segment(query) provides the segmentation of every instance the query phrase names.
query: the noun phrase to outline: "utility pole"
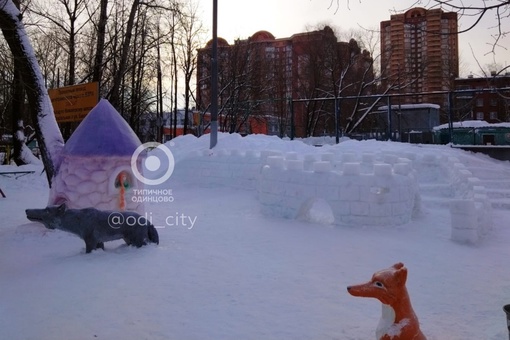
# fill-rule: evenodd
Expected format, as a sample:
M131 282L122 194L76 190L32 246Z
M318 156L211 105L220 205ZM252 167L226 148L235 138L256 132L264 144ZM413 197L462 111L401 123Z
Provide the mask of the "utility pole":
M213 0L213 38L212 45L211 68L211 120L210 125L211 129L210 136L210 149L214 148L217 143L218 121L217 123L218 115L218 80L217 39L217 0Z
M341 106L340 98L336 96L335 101L335 143L338 144L339 144L340 134L340 120Z
M157 117L158 132L157 141L163 144L164 140L164 130L163 109L162 86L162 72L161 67L160 44L160 37L159 24L158 27L158 33L157 56L158 61L157 78L157 82L158 88L157 93L158 101L157 106L158 108Z

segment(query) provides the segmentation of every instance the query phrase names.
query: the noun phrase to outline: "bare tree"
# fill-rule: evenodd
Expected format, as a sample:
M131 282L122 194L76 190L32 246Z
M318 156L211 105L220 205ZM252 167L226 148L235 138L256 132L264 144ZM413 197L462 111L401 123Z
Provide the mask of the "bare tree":
M374 61L369 52L361 49L356 40L352 39L347 42L339 42L333 29L326 25L325 28L310 32L310 40L304 52L300 57L300 87L298 93L304 101L305 112L303 116L304 132L307 136L322 134L337 134L341 131L336 130L343 126L347 131L352 132L352 124L360 105L360 101L342 100L342 97L367 95L374 92L376 83L373 70ZM322 98L326 100L317 99Z
M81 15L86 11L87 0L55 0L51 3L44 1L44 5L39 3L32 3L29 9L32 13L45 19L50 22L52 26L56 26L64 32L66 36L66 48L68 56L68 78L65 85L73 85L76 81L76 61L77 37L81 30L88 24L88 20L83 20L85 17ZM38 22L38 26L41 27L42 22Z
M14 58L19 62L20 71L29 104L30 114L34 124L48 181L50 186L57 171L59 163L60 154L63 147L63 140L57 125L50 100L46 90L38 63L33 49L29 41L23 24L21 21L22 16L19 10L11 0L0 0L0 27Z
M0 133L3 134L11 132L12 134L13 118L10 110L10 105L12 93L12 86L14 74L13 73L13 58L5 41L0 40L0 111Z
M493 41L491 42L492 48L491 52L494 53L497 47L503 47L499 44L501 39L509 33L508 28L504 27L503 22L510 18L510 1L507 0L477 1L473 3L467 3L461 0L454 1L450 0L432 0L429 8L441 8L445 10L458 13L460 18L465 17L470 17L474 19L473 23L469 26L458 32L460 34L471 30L478 25L483 18L488 15L494 14L495 24L492 28L493 30L491 34Z
M63 79L64 75L66 60L66 53L60 41L62 40L61 31L52 26L50 26L44 34L32 34L32 40L37 59L39 62L46 87L51 88L55 88L60 86L64 83Z
M172 56L172 61L171 61L173 69L172 68L173 74L172 72L173 78L172 77L173 89L173 111L174 115L173 122L173 136L176 137L177 135L177 125L178 95L177 93L179 76L178 78L178 62L177 58L176 37L176 28L177 26L176 13L173 13L171 19L172 17L171 26L171 33L170 37L171 37L170 45Z
M192 97L191 85L196 67L197 59L197 51L203 44L201 38L204 31L202 24L199 20L197 13L198 7L190 1L184 8L181 16L180 25L182 32L181 36L180 51L180 65L184 78L184 119L183 134L186 134L189 126L189 114L190 104Z
M151 115L155 102L155 86L156 72L154 68L156 47L158 43L168 52L169 48L169 33L173 28L159 24L155 18L170 17L173 12L179 14L181 4L176 1L151 0L142 2L137 0L129 2L129 7L125 7L124 2L115 0L101 0L97 9L87 0L54 0L51 4L36 0L28 4L34 11L26 11L25 16L29 23L28 35L35 44L35 56L42 67L43 74L41 83L46 94L46 87L57 87L62 85L93 80L100 82L100 96L110 100L132 126L134 130L140 132L141 122ZM12 85L14 61L18 58L12 58L12 65L6 68L0 76ZM19 124L13 122L12 117L1 114L0 125L18 128ZM11 105L12 92L2 88L6 104ZM2 4L11 5L13 0L2 0ZM7 21L0 23L11 32ZM26 108L36 109L37 105L31 105ZM180 21L180 16L175 16L176 23ZM159 26L161 34L156 34ZM45 105L44 100L38 102ZM25 88L27 83L23 80Z
M298 72L297 76L299 79L296 91L299 99L308 99L329 96L335 91L329 88L331 82L327 80L331 75L337 55L337 41L333 31L328 25L322 29L318 29L310 32L306 35L307 41L298 58ZM298 115L299 119L296 122L298 130L303 130L297 135L312 136L318 128L317 124L321 118L328 112L327 104L322 101L311 100L304 102L304 112ZM328 88L324 88L324 84L328 84ZM325 66L329 63L329 67Z
M231 132L249 132L248 121L266 112L265 104L272 96L268 94L272 86L274 74L270 71L273 57L272 51L267 50L264 43L249 38L245 40L237 39L232 46L222 39L219 44L218 87L218 104L219 126L221 130ZM200 59L198 76L203 78L198 79L198 86L206 89L210 79L209 71L211 60L210 42L199 53ZM197 104L204 115L208 110L210 105L210 91L202 90L198 99Z
M100 0L100 9L96 32L97 35L96 50L93 68L93 72L92 81L100 82L102 78L102 73L104 56L105 40L106 36L107 14L108 0Z
M221 111L223 118L221 125L223 130L231 133L238 132L246 132L246 124L250 118L254 118L260 114L259 109L262 109L265 101L269 100L268 95L269 90L273 81L273 75L269 67L270 63L273 58L273 51L266 49L264 44L250 39L244 40L236 40L233 47L230 52L228 64L225 68L226 73L221 75L223 86L220 86L222 95L221 98Z
M379 28L371 27L365 28L359 27L357 28L351 28L347 30L337 30L337 36L340 41L348 41L352 39L356 41L359 46L361 50L365 50L372 56L377 56L380 52L380 39ZM375 76L379 75L381 71L380 69L379 58L375 58L374 62L372 66Z
M150 111L150 107L154 105L155 101L155 93L152 80L156 78L156 68L149 67L157 62L155 51L159 42L157 18L151 15L148 7L140 7L134 29L133 44L138 47L130 51L131 62L129 64L130 71L126 76L130 81L130 86L123 91L129 93L129 101L123 104L129 105L129 118L125 115L129 123L137 133L140 133L140 122L144 114Z
M27 164L27 160L23 159L23 147L25 146L23 114L25 101L24 98L25 94L23 85L23 81L21 77L21 66L18 60L14 59L14 66L12 84L12 96L10 108L12 117L13 148L12 158L17 165ZM18 0L13 1L18 9L20 9L20 4Z
M120 59L115 73L113 79L112 87L110 91L109 101L113 106L118 108L120 105L121 86L123 79L127 66L127 62L131 45L131 40L136 16L140 2L139 0L133 0L129 14L129 16L123 38Z

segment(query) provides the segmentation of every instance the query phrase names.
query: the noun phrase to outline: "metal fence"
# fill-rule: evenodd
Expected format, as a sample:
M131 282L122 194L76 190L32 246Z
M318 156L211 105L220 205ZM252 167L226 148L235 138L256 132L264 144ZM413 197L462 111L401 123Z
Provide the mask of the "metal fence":
M453 140L453 123L458 121L475 120L486 120L490 122L510 122L510 87L466 89L450 91L437 91L414 93L398 93L357 96L343 96L318 98L296 99L289 100L290 124L286 129L288 136L292 139L296 137L329 135L336 137L336 143L343 136L359 139L373 138L377 139L421 143L434 143L433 128L441 124L447 124L447 137L440 142L447 143ZM481 98L491 103L480 103Z

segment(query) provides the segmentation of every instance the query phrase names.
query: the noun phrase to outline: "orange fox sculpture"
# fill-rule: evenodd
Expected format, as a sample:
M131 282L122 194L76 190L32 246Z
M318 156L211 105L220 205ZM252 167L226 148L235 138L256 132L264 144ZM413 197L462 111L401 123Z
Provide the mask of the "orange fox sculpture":
M370 297L378 299L382 304L382 315L376 330L376 339L381 340L426 340L426 338L420 329L419 322L412 307L410 299L406 288L407 270L403 263L397 263L391 267L377 272L373 275L371 280L363 284L348 286L347 289L351 295L361 297Z

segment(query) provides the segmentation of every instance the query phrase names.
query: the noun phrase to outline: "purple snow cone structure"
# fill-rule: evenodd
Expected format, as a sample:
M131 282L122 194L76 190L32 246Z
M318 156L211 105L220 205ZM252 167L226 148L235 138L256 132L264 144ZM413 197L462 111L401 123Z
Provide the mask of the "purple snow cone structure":
M131 168L131 158L136 149L140 146L141 142L129 125L107 100L102 99L88 114L65 144L61 158L61 162L49 196L48 206L64 204L70 209L79 209L92 207L101 210L109 210L113 211L124 210L144 213L143 203L133 197L134 189L143 189L143 184L135 177Z

